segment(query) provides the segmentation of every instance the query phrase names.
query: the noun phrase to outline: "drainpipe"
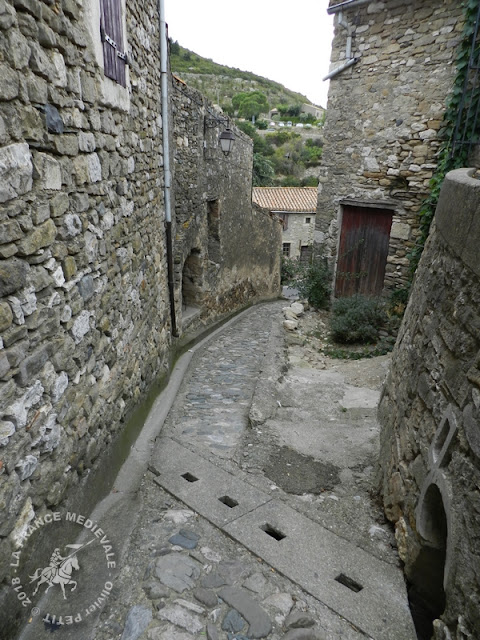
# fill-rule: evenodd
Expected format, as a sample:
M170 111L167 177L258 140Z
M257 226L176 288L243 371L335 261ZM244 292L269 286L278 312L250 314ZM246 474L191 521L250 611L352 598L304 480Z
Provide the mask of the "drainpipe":
M178 337L178 330L176 325L174 277L172 234L171 199L171 175L170 164L169 131L168 78L167 26L165 20L165 0L159 0L160 38L160 52L161 90L161 110L163 130L164 189L165 216L166 224L167 262L168 283L172 334L174 337Z
M357 62L359 58L355 57L352 58L352 27L344 18L340 8L338 8L338 14L337 21L339 25L346 29L347 33L346 52L345 51L346 62L333 70L323 78L323 81L330 79L343 71ZM359 2L362 0L352 0L351 1ZM336 6L340 7L343 5L338 5ZM332 7L331 9L335 9L336 7ZM344 5L349 3L343 3ZM328 10L329 14L330 10Z
M364 4L368 4L372 0L346 0L346 1L331 7L327 8L327 13L331 15L340 11L358 6L360 6Z
M327 80L335 76L354 64L360 59L355 57L348 60L339 67L333 70L323 78L323 81Z

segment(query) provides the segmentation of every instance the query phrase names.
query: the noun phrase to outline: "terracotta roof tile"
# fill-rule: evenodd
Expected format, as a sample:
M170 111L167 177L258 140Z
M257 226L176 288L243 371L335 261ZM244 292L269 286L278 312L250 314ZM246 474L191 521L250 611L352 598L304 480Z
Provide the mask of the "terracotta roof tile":
M253 187L252 201L263 208L271 211L292 212L304 212L315 213L317 205L317 187Z

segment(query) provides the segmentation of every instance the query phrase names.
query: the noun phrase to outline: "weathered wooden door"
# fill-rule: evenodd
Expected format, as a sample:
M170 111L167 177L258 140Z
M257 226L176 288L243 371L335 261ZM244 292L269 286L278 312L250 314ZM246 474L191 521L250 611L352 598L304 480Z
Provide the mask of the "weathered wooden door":
M349 206L344 206L337 263L335 294L338 298L360 293L366 295L380 295L383 289L393 211L392 210Z

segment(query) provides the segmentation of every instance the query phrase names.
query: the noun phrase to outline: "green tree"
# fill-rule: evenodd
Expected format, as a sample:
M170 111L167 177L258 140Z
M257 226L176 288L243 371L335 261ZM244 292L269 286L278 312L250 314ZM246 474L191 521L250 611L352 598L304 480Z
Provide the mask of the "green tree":
M263 155L259 153L254 153L253 158L253 186L269 186L273 184L274 173L274 169L270 161Z
M259 91L253 91L251 92L243 92L235 95L232 99L232 104L240 117L248 118L249 119L258 117L262 113L267 113L269 109L268 101L265 95Z

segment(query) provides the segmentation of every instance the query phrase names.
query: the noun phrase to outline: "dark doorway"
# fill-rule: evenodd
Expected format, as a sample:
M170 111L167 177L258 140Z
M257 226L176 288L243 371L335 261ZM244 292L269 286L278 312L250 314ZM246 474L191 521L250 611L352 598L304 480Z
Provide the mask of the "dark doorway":
M358 293L366 295L380 295L383 289L393 211L384 209L350 206L344 206L343 212L336 273L335 296L342 297L353 295Z
M446 602L444 588L444 578L448 531L447 520L442 497L440 491L436 485L432 484L426 492L422 517L424 521L424 544L408 575L408 594L411 611L417 634L419 640L430 640L433 634L433 621L441 616L444 611Z
M188 307L197 307L201 305L202 299L203 269L203 265L200 250L194 248L185 262L182 275L182 303L184 310Z

